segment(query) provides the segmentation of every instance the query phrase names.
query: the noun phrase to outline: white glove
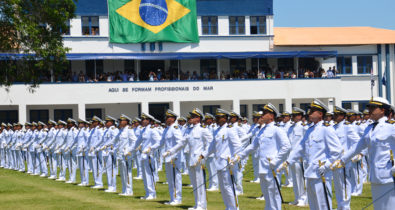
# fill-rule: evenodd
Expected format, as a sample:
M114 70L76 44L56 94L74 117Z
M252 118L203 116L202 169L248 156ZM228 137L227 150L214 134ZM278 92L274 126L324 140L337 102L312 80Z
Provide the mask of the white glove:
M124 154L125 157L130 156L131 156L131 152L125 151Z
M240 156L236 154L232 159L231 159L229 164L233 166L234 164L235 166L235 164L240 162L241 158Z
M165 157L170 156L170 151L166 151L162 156L164 157L162 158L167 158Z
M352 160L353 163L355 163L361 160L362 159L362 155L360 154L358 154L354 156Z
M269 165L270 169L274 170L276 168L277 162L276 160L269 160Z
M391 173L394 178L395 176L395 167L394 165L391 169Z
M106 146L104 146L99 150L105 150L106 148Z
M277 170L278 173L283 170L286 170L288 166L288 162L286 161L284 161Z
M151 148L149 146L148 149L147 149L142 153L147 154L151 152Z
M317 171L320 176L324 176L326 171L327 171L328 168L325 163L324 165L320 166Z

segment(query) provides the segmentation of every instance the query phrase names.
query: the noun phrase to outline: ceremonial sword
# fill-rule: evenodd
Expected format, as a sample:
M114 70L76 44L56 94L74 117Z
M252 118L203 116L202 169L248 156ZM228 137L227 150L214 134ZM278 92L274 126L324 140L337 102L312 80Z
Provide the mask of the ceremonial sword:
M327 189L326 186L326 180L324 175L321 175L321 176L323 187L325 198L328 210L331 210L329 202ZM325 163L324 161L322 164L321 160L317 161L319 162L319 167L323 166Z
M279 192L280 198L281 198L281 202L284 203L284 201L282 195L280 185L277 179L277 176L274 170L275 169L272 169L272 173L274 178L275 183ZM267 158L269 162L270 165L271 159L272 158Z

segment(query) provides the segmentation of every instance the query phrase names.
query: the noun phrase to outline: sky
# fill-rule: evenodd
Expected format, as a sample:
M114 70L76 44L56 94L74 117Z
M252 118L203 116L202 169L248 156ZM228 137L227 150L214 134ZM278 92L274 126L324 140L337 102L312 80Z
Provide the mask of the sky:
M274 27L330 27L353 26L368 26L395 30L395 0L273 0L274 8Z

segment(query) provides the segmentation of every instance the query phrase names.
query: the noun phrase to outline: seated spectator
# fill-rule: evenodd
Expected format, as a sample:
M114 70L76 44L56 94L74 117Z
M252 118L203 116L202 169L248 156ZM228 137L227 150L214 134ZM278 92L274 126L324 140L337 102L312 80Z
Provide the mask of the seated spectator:
M78 77L79 79L78 78L79 82L85 82L85 78L83 73L82 72L81 70Z
M321 78L327 78L327 74L323 68L321 71Z
M72 82L78 82L78 77L76 73L74 72L73 71Z
M309 74L310 76L309 71L310 70L308 70L304 72L304 78L309 78Z
M334 77L333 71L332 71L330 67L327 72L327 77L330 78Z
M156 78L156 74L152 71L151 70L148 76L149 77L149 81L154 81Z

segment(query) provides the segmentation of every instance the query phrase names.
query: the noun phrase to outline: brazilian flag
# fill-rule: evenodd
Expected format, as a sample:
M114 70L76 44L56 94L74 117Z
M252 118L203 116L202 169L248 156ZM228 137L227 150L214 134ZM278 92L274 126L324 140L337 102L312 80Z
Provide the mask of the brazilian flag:
M199 39L197 25L196 4L196 0L108 0L110 36L110 42L115 43L135 43L158 42L173 42L188 43L186 42L198 43Z

